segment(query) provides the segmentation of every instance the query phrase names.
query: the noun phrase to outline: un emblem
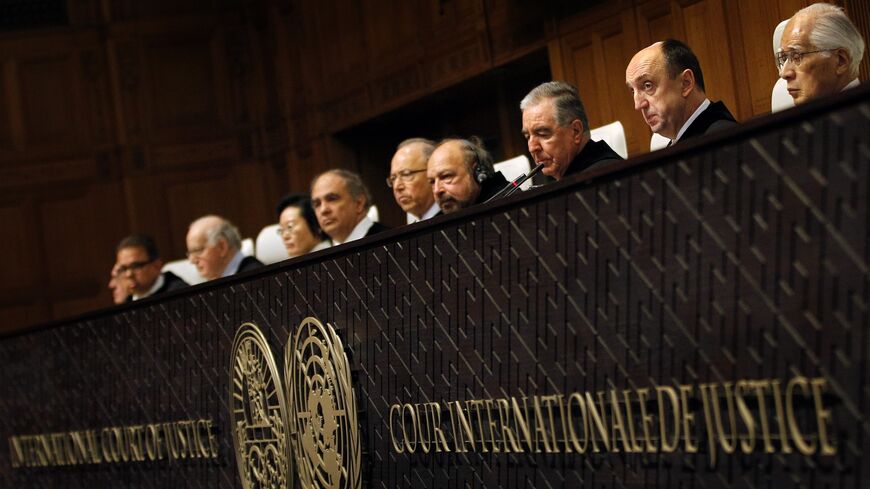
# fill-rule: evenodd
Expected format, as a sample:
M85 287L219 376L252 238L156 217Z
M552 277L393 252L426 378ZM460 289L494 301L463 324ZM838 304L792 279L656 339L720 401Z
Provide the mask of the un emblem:
M273 355L263 334L257 326L251 323L245 323L237 330L232 350L230 380L230 411L233 440L240 477L244 489L285 489L293 486L289 474L290 470L285 423L287 411L282 384Z
M324 326L317 318L309 317L302 321L295 335L287 345L285 355L285 377L288 387L288 423L294 426L295 435L291 441L291 450L295 459L297 472L301 486L305 488L356 489L361 488L359 438L354 393L352 389L348 360L340 340L331 325Z

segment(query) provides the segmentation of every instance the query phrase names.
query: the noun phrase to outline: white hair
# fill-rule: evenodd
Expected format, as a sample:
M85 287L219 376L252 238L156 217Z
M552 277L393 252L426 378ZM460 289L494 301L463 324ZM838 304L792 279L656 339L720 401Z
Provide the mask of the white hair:
M815 3L799 11L796 15L807 15L814 18L813 27L809 37L816 49L832 49L843 48L847 50L851 57L850 73L852 77L857 77L859 73L859 67L864 53L865 43L860 33L855 26L840 7L826 3Z

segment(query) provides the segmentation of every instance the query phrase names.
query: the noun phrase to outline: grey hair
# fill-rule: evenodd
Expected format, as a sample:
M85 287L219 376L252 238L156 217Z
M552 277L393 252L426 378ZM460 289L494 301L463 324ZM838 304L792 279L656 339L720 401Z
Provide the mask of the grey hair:
M398 151L408 146L416 144L421 145L421 152L424 162L429 159L434 151L436 144L434 141L424 138L417 137L407 139L398 144L396 151Z
M555 111L555 120L558 125L564 127L569 125L574 119L579 119L583 125L585 135L590 135L590 129L586 112L576 87L564 81L551 81L540 84L529 92L520 103L520 108L523 112L529 107L536 105L546 99L553 99L553 104Z
M806 15L814 18L813 27L810 33L810 40L816 49L832 49L843 48L847 50L851 57L850 74L853 78L858 76L860 64L864 55L865 43L863 37L852 22L840 7L826 3L816 3L798 11L796 15Z
M361 195L364 199L364 208L369 209L372 204L372 197L369 190L358 174L344 169L330 169L316 176L312 181L311 186L312 188L319 178L327 174L333 174L340 177L345 183L347 189L352 199L357 200Z
M205 234L206 236L208 245L213 246L217 244L221 238L225 239L230 247L235 250L241 249L242 241L239 229L226 219L221 218L221 223L208 229L207 229Z

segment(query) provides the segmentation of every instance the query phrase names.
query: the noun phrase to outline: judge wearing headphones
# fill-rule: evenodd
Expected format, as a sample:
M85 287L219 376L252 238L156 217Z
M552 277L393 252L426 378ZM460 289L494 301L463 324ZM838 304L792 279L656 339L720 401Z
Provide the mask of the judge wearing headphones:
M427 176L435 199L444 214L448 214L473 205L484 202L504 188L509 182L501 173L494 170L491 156L483 147L481 142L476 136L468 140L462 139L445 139L438 143L427 164Z

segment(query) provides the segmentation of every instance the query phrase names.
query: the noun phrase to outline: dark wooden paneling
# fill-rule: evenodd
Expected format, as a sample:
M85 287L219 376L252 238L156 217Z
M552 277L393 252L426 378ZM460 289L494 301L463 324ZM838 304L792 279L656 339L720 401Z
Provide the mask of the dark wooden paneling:
M32 211L32 201L22 199L17 201L3 203L0 207L0 220L3 224L0 228L0 256L4 256L7 266L0 267L0 285L8 292L14 289L36 287L44 280L43 272L46 263L40 259L44 251L41 237L43 224L38 220L38 216ZM69 255L62 253L69 259Z
M649 143L650 130L633 109L633 103L624 84L625 68L637 49L635 26L632 17L624 12L617 12L592 24L580 27L575 31L560 38L560 55L566 79L576 84L584 102L591 129L617 120L621 121L625 128L628 148L631 153L639 153Z
M207 131L214 131L214 127L220 127L219 109L218 100L224 101L225 97L218 97L216 84L225 77L218 73L213 58L211 38L167 40L150 43L145 49L144 58L144 71L148 77L149 120L155 138L163 140L177 136L180 129L201 128Z

